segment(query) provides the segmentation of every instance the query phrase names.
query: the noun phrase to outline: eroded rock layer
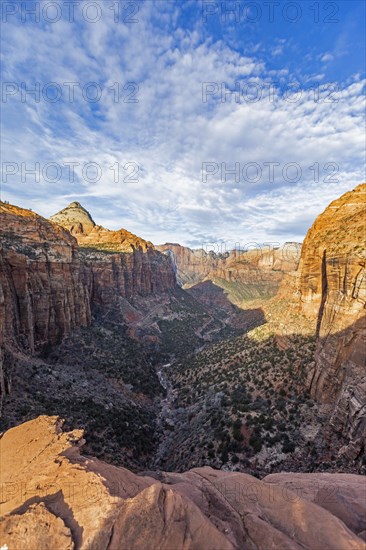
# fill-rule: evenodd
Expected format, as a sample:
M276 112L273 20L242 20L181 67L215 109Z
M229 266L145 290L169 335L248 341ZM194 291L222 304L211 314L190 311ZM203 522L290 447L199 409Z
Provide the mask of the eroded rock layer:
M334 411L330 420L330 425L350 442L341 450L350 458L356 458L365 449L366 429L366 322L365 314L366 294L366 253L365 249L366 225L366 185L363 184L332 202L316 220L308 232L303 245L301 258L296 280L297 292L300 298L300 308L303 313L314 321L319 339L315 356L315 366L309 377L309 383L312 396L323 403L334 403Z
M359 476L329 475L326 480L320 474L301 475L299 479L285 475L269 476L262 481L243 473L218 471L207 467L194 469L182 474L166 473L147 475L136 475L125 469L111 466L99 460L81 455L80 448L84 443L82 430L62 432L62 422L56 417L41 416L6 432L1 439L1 450L3 457L1 464L2 500L1 505L1 541L9 548L26 548L30 550L45 548L106 550L159 548L169 550L199 549L216 550L232 549L243 550L293 549L364 550L364 520L366 509L363 495L366 488L366 478Z
M153 244L140 238L124 229L113 231L105 228L99 225L96 225L89 212L78 202L72 202L65 208L56 214L50 217L51 221L67 229L77 240L79 245L87 247L98 248L102 250L106 250L120 252L132 252L135 250L140 250L144 251L154 248Z
M64 334L79 326L88 326L91 318L91 304L92 280L91 273L80 260L76 241L69 232L30 211L6 204L0 202L0 347L4 344L16 341L26 350L33 352L43 346L57 343Z
M210 280L227 292L231 300L238 304L244 300L251 300L259 298L267 298L275 295L285 274L297 269L300 256L301 246L297 243L287 243L279 248L272 248L268 247L241 250L237 249L230 252L218 253L207 251L203 248L194 250L174 243L168 243L156 247L170 257L174 266L177 276L177 281L185 288Z
M74 328L89 325L91 318L91 310L95 304L104 305L117 304L120 297L128 299L167 292L175 287L175 276L169 259L144 241L133 236L132 243L125 232L119 249L114 253L96 248L79 249L77 241L68 230L29 211L0 202L0 234L1 238L0 263L0 346L15 340L25 349L31 352L56 343ZM83 221L73 221L72 230L77 233L75 227L84 234L94 228L93 222L84 215ZM122 239L121 232L109 232L118 234L118 238Z

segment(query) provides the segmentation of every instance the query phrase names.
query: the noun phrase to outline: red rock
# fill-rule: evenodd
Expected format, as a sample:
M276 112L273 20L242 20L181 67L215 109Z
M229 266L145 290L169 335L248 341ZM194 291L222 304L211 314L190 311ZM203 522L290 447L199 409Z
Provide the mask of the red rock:
M318 401L334 404L334 411L330 419L330 426L336 431L343 435L348 444L340 451L351 459L357 458L366 447L366 319L365 315L366 299L366 253L364 248L366 232L366 184L362 184L331 203L315 221L304 241L297 278L297 288L302 312L317 323L316 330L319 338L315 356L315 366L309 377L311 395Z
M61 548L105 550L160 548L167 550L185 550L197 548L204 550L245 549L253 550L288 549L365 550L364 542L339 517L308 499L308 487L314 483L314 476L301 475L305 494L303 499L292 491L276 484L262 481L243 473L216 471L210 468L198 468L182 474L161 473L159 481L149 476L133 474L125 469L112 466L93 458L81 456L80 451L83 442L81 430L66 433L62 432L62 422L56 417L41 416L6 432L1 439L2 460L0 472L2 485L1 512L3 518L0 524L1 540L9 549L26 547L30 550ZM342 497L351 510L358 510L357 493L346 489L348 475L343 477ZM359 476L352 476L351 488Z

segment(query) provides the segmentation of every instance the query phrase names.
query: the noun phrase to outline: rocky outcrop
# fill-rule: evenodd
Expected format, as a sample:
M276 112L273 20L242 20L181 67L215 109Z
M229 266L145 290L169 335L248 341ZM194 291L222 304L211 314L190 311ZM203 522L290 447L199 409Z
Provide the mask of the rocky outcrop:
M225 255L218 255L213 252L208 252L203 249L191 249L175 243L164 243L166 244L157 246L158 250L169 256L173 264L176 274L178 283L184 287L189 287L208 279L211 273L219 267L224 261Z
M366 516L365 512L366 500L366 478L361 478L361 476L349 474L341 474L319 473L312 474L294 473L281 473L279 474L271 474L265 477L263 481L272 484L289 489L293 493L302 498L319 505L343 521L349 529L366 539Z
M89 325L91 318L91 311L94 305L106 305L117 304L120 297L130 300L138 296L156 295L175 288L175 276L169 259L144 241L133 236L132 243L127 236L128 232L116 232L120 241L123 234L126 239L117 244L122 250L114 253L96 248L79 248L77 241L68 230L30 211L0 202L1 227L0 264L0 347L15 340L23 349L32 353L47 345L53 345L74 328ZM75 234L79 231L82 235L98 230L89 215L73 202L70 209L72 222L70 227ZM68 212L64 209L63 216Z
M80 255L92 274L93 284L93 292L92 301L98 304L108 304L117 303L119 296L130 300L137 296L146 296L163 293L174 288L176 284L175 275L170 260L156 249L151 243L136 236L124 229L112 231L95 224L88 211L83 208L78 202L73 202L67 207L49 219L67 229L76 238L80 247Z
M97 250L87 250L80 249L80 254L85 264L90 270L93 282L92 304L117 305L120 297L129 300L133 300L138 297L146 297L166 293L174 289L176 285L175 275L169 258L149 247L144 253L141 249L135 249L129 253L113 254L102 253Z
M136 250L140 250L145 252L149 249L154 249L152 243L140 238L124 229L113 231L105 228L99 225L96 225L89 212L78 202L72 202L67 207L56 214L50 217L51 221L67 229L77 240L80 246L95 248L102 250L117 252L132 252Z
M58 343L62 336L76 327L89 325L91 317L90 301L91 289L91 277L89 271L79 259L76 240L65 230L30 211L6 204L0 202L0 216L1 220L0 233L1 238L0 253L0 348L6 343L17 342L26 350L33 352L46 345Z
M365 307L366 301L366 253L364 245L366 232L366 185L363 184L334 201L326 209L315 221L304 241L299 269L296 279L301 312L314 321L319 339L316 352L314 369L309 373L309 383L311 394L315 399L324 403L334 403L334 411L330 419L330 424L334 430L342 434L348 442L341 451L354 460L365 449L366 428L366 363L365 359L366 335Z
M237 549L262 550L277 548L292 550L323 548L330 550L364 550L364 542L359 536L366 510L364 498L365 478L358 476L329 476L327 489L333 481L338 492L336 504L329 505L326 498L312 498L314 483L324 487L324 477L315 475L301 475L301 495L296 485L287 486L292 480L270 476L261 481L244 473L217 471L207 467L194 469L182 474L167 473L136 475L125 469L112 466L93 458L82 456L79 451L84 442L82 431L62 432L62 422L58 418L42 416L6 432L1 439L1 480L2 484L1 513L3 517L0 526L2 543L9 548L26 548L33 550L48 548L109 550L154 548L184 550L196 548L211 550ZM353 511L358 517L350 517Z
M50 221L59 225L66 229L74 236L80 238L87 236L94 229L96 225L90 214L86 209L82 207L80 203L75 201L71 203L65 208L56 214L50 217Z

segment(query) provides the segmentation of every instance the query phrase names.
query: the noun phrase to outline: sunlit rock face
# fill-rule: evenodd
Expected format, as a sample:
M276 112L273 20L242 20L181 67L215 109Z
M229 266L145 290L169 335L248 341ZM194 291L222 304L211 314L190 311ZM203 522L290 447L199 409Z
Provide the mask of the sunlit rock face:
M129 252L139 249L145 251L150 248L155 248L151 243L140 238L124 229L113 231L105 228L99 225L96 225L89 212L78 202L72 202L64 209L50 217L51 221L67 229L77 240L80 245L85 246L89 246L112 251Z
M330 425L350 442L341 451L351 458L356 458L365 449L366 427L366 323L365 314L366 292L366 253L365 248L366 226L366 185L362 184L331 203L315 221L308 233L304 242L297 278L297 288L302 312L308 317L313 318L319 339L315 359L315 367L309 379L311 393L314 398L324 403L335 403L334 412L330 420Z
M95 225L90 216L78 203L73 203L61 217L63 220L70 211L70 227L63 227L57 223L45 219L31 211L0 202L0 402L10 390L11 382L12 361L19 350L30 354L47 352L62 341L64 337L76 329L90 325L93 313L104 314L111 309L118 310L122 320L131 300L159 300L176 288L175 274L169 258L155 250L153 246L123 230L119 232L109 232ZM99 239L85 247L79 246L75 237L71 235L68 229L72 230L78 237L95 232ZM111 240L104 241L102 236L112 234Z
M93 299L98 303L111 303L120 296L130 299L136 296L147 296L168 291L175 287L176 281L174 270L170 259L156 249L152 243L140 238L124 229L112 231L95 224L89 212L77 202L73 202L67 207L49 219L66 229L76 238L80 247L80 253L83 260L89 267L93 277Z
M1 238L0 259L0 347L5 343L17 342L25 349L31 352L44 346L57 343L64 335L76 327L89 325L91 319L90 302L92 287L91 273L79 259L77 242L65 229L44 219L31 211L6 204L0 202L0 234Z
M175 269L178 283L185 288L191 287L209 280L221 287L228 293L231 300L239 303L245 300L264 299L275 295L285 274L297 269L300 257L301 245L297 243L287 243L283 246L275 249L268 247L252 249L234 250L223 253L216 253L212 251L208 251L203 248L193 250L175 243L168 243L156 247L170 257Z
M6 432L1 439L2 520L0 526L2 543L9 548L43 548L111 550L156 548L182 550L194 549L213 550L236 549L267 550L271 548L312 550L316 548L363 550L366 513L364 495L366 479L362 476L330 474L301 474L299 478L290 474L279 474L268 476L261 481L247 474L219 471L207 467L194 469L182 474L160 472L136 475L126 469L114 467L94 458L82 456L80 450L84 443L82 430L63 432L61 420L57 417L41 416ZM333 498L329 499L329 485L333 488Z
M182 286L191 286L199 283L209 278L210 274L220 266L223 262L223 257L218 256L212 252L207 252L204 248L198 249L191 249L176 243L167 243L157 246L157 249L169 256L175 268L178 283Z
M91 318L91 310L94 304L113 304L120 297L130 299L136 296L147 296L167 292L176 287L175 275L169 258L155 250L152 245L126 232L110 232L117 240L117 250L109 251L102 238L94 243L96 248L80 248L77 241L67 229L30 211L0 202L1 235L0 261L0 344L15 342L31 352L56 343L74 328L89 325ZM69 209L73 215L70 229L85 235L96 227L90 217L77 202Z

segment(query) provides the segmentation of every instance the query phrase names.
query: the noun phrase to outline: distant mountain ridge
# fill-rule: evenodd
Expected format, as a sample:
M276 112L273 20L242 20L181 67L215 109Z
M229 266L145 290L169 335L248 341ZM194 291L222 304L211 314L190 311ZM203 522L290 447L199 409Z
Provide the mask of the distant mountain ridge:
M242 301L274 296L279 288L285 274L292 271L296 270L300 259L301 243L286 243L281 247L269 249L266 247L262 249L236 250L220 253L208 252L203 249L192 249L177 244L168 243L157 246L158 250L168 255L171 259L175 268L178 283L187 288L210 280L225 290L233 301L238 304Z

